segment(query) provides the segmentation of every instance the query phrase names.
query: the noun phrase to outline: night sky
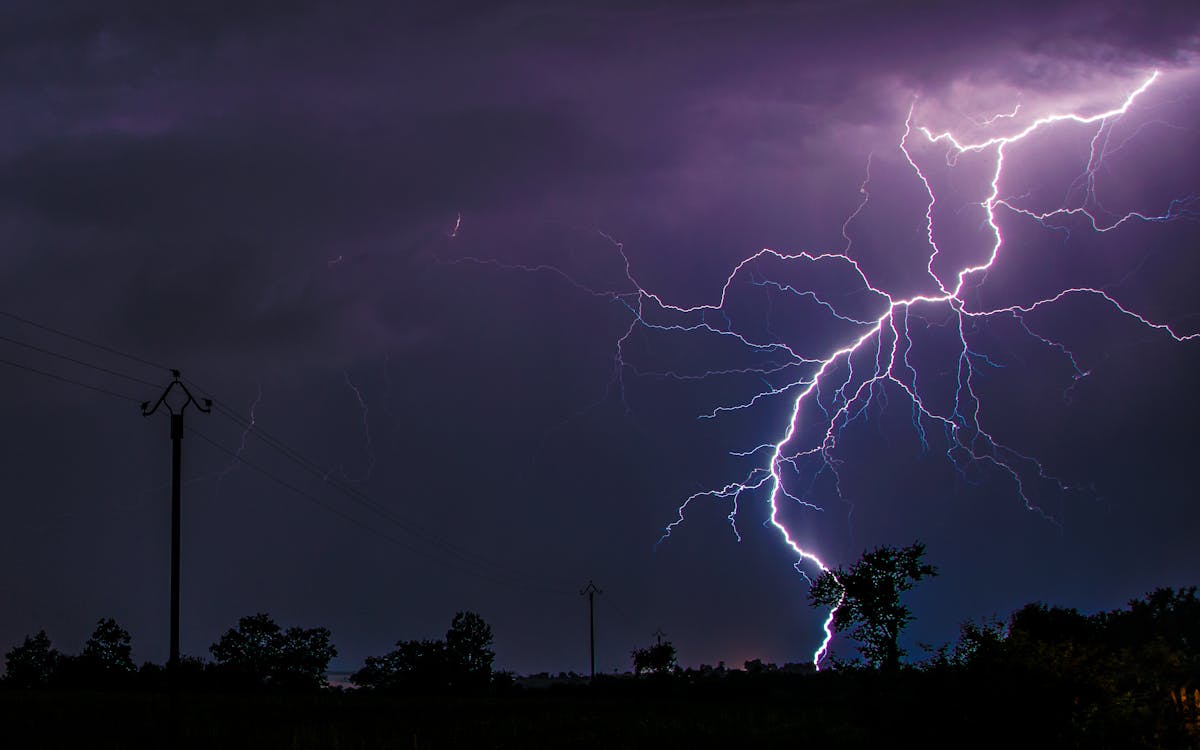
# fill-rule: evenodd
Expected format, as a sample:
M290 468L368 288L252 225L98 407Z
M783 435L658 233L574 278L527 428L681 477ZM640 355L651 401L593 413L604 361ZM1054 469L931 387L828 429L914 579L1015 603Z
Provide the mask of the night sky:
M1108 2L998 4L853 2L432 4L402 11L395 4L211 3L187 11L162 3L9 2L0 29L0 359L102 388L106 394L0 364L0 651L44 627L60 649L76 653L99 617L114 617L131 632L137 661L167 658L170 446L166 416L141 417L139 402L156 399L174 367L219 409L189 414L184 447L183 652L198 656L242 615L268 611L281 625L329 626L344 670L404 639L440 637L456 610L475 610L494 626L497 667L527 672L587 669L587 580L597 582L597 669L620 671L661 626L686 664L810 661L826 614L808 606L796 555L769 521L769 483L732 500L699 495L660 544L688 496L761 478L800 393L824 359L862 336L893 299L939 294L937 282L986 259L996 240L984 210L996 164L996 148L955 155L917 130L950 131L963 142L1010 136L1048 114L1108 112L1160 71L1120 118L1048 125L1007 147L994 216L1004 241L990 270L970 275L957 301L967 313L1032 305L1067 289L1088 288L1024 314L958 315L946 302L911 305L906 328L833 363L800 415L790 453L804 450L835 419L834 442L779 469L791 498L779 495L779 518L798 543L830 565L850 564L866 547L922 540L942 575L913 590L909 653L955 638L958 624L1041 600L1092 611L1117 607L1155 587L1200 583L1196 473L1200 339L1175 341L1200 332L1200 44L1200 12L1191 4ZM911 355L837 417L839 384L857 389L896 342ZM929 412L951 416L961 445L900 386L913 381ZM759 251L847 255L818 262L764 255L733 271ZM139 358L135 360L19 321L14 315ZM115 375L15 344L14 340L129 376ZM854 644L837 638L832 652L850 657ZM939 251L931 263L927 210Z

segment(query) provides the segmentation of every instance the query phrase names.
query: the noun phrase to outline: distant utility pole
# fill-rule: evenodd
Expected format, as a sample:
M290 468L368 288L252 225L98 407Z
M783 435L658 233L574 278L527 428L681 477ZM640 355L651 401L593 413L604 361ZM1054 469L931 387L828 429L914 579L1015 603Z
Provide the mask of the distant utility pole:
M662 638L666 636L667 634L661 630L660 626L652 635L656 637L657 641L657 645L662 645Z
M143 416L151 416L162 405L170 412L170 437L172 441L172 506L170 622L170 649L167 673L172 676L176 673L180 656L179 639L180 585L181 471L181 444L184 428L183 415L188 405L193 405L202 413L210 413L212 402L206 398L199 402L195 399L182 381L179 370L171 369L173 379L152 407L148 401L141 404ZM183 401L177 408L166 399L177 386L182 391Z
M593 582L589 581L586 587L580 591L580 595L587 595L589 606L589 635L590 657L590 677L594 682L595 670L594 607L594 596L604 592L597 588Z

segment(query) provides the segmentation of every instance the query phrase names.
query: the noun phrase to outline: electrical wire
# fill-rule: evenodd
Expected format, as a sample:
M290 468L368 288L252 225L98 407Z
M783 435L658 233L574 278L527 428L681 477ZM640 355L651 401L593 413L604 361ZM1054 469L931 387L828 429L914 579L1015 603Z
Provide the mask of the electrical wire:
M12 344L53 357L86 367L144 385L156 388L159 384L82 360L63 354L39 347L32 344L0 335L0 340Z
M458 559L459 566L450 566L462 572L486 578L495 582L563 594L569 593L558 588L535 583L524 583L459 567L465 565L503 570L522 578L532 578L528 573L509 568L456 545L443 538L421 529L362 492L336 479L331 480L329 473L318 464L257 425L249 423L233 410L214 400L214 409L220 414L252 432L255 436L296 465L330 485L347 497L432 548L441 548L445 554ZM276 476L199 432L188 429L210 445L277 483L370 532L402 546L413 549L399 540L321 501L314 496ZM30 326L156 369L171 370L166 366L144 358L38 322L11 312L0 310L0 315ZM44 354L148 386L154 386L158 384L83 360L0 335L1 340ZM45 377L134 403L143 403L141 399L1 358L0 363ZM201 392L210 392L193 381L188 381Z
M5 359L0 359L0 363L15 368L65 383L88 389L92 391L135 403L142 403L140 399L76 380L60 375L42 370Z
M107 345L102 344L77 335L66 332L48 325L37 322L11 312L0 310L0 315L22 323L98 349L156 369L169 370L167 366L154 362Z

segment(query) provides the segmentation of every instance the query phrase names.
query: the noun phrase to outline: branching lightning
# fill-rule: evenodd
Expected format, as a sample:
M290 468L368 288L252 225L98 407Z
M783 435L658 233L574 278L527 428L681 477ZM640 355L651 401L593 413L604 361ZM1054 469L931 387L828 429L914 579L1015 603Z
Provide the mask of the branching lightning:
M794 569L802 575L831 569L818 553L801 542L784 521L785 505L803 513L824 511L812 497L816 476L827 475L841 497L837 448L843 429L866 414L873 401L887 398L885 388L904 394L912 405L912 424L924 448L930 448L930 430L944 434L947 460L965 477L972 467L991 468L1012 483L1016 495L1028 510L1056 523L1055 518L1035 502L1031 486L1046 484L1066 493L1074 488L1048 471L1040 461L1004 443L986 427L976 380L980 368L1001 366L970 346L978 323L1007 316L1029 336L1067 359L1076 382L1089 374L1066 344L1034 331L1025 316L1072 297L1092 297L1147 328L1181 342L1200 338L1123 305L1111 288L1069 287L1041 299L994 308L981 306L969 292L982 287L1005 247L998 215L1002 212L1046 225L1070 217L1085 217L1094 232L1108 232L1128 222L1161 222L1196 217L1197 196L1173 200L1160 215L1137 212L1114 215L1096 198L1095 179L1106 154L1129 142L1112 143L1113 126L1161 76L1155 71L1114 107L1090 115L1073 112L1046 115L1017 126L1022 107L975 122L977 127L1020 129L976 141L965 141L949 131L938 132L914 123L915 104L909 111L897 148L928 194L923 226L928 252L924 270L928 291L903 298L891 295L853 256L852 225L870 202L871 156L859 190L863 198L841 226L846 245L837 251L785 253L765 248L736 263L713 303L677 305L639 283L623 244L606 235L621 258L630 289L618 291L591 288L550 265L522 266L469 258L462 260L557 274L585 292L625 306L633 316L615 346L609 391L625 395L624 373L688 379L735 373L758 375L767 386L737 403L721 404L699 417L708 419L784 398L788 417L776 437L731 454L752 464L739 479L686 496L659 541L665 541L682 525L692 504L711 499L730 504L729 523L740 542L737 505L749 496L766 497L772 526L795 555ZM1063 123L1095 128L1084 173L1076 180L1062 206L1042 213L1020 207L1018 198L1001 196L1001 183L1010 146ZM945 164L952 169L967 154L984 160L990 174L990 190L980 203L987 247L971 261L950 261L955 255L940 245L935 217L938 197L929 168L922 167L929 151L945 149ZM851 331L838 346L822 352L799 351L789 338L734 324L730 292L742 282L803 303ZM625 359L630 340L638 329L663 333L703 333L738 345L764 362L756 366L698 372L641 370ZM915 320L947 327L957 351L952 400L936 404L913 357ZM840 309L837 299L800 286L763 277L759 269L767 261L801 271L835 267L852 278L862 297L870 299L870 314ZM828 615L812 662L819 667L830 650L835 607ZM931 315L943 316L945 322L930 322Z

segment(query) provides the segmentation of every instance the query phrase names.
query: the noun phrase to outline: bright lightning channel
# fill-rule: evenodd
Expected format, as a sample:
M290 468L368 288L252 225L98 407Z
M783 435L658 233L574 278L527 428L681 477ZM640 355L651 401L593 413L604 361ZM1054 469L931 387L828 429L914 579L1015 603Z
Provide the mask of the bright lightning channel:
M752 468L742 479L686 497L658 542L666 541L682 522L691 503L705 498L727 501L733 506L727 520L740 541L736 520L739 500L746 494L766 491L770 522L796 557L793 568L811 582L805 568L828 572L829 564L795 538L780 517L785 500L813 512L823 509L786 486L783 473L789 469L799 476L801 461L815 457L838 485L840 479L834 454L841 431L866 411L881 386L892 384L905 393L913 405L913 424L924 447L928 447L925 423L940 425L948 439L947 458L961 473L972 463L988 464L1010 477L1025 508L1055 522L1029 498L1026 487L1029 472L1065 491L1071 487L1047 473L1039 461L1002 444L980 424L982 403L975 391L974 378L978 364L995 364L968 346L967 321L1008 314L1032 337L1066 356L1077 379L1087 376L1065 345L1033 332L1021 316L1074 295L1099 298L1124 315L1179 342L1200 338L1200 332L1182 333L1126 307L1104 288L1072 287L1030 304L971 310L963 293L969 277L986 275L998 259L1004 243L996 213L1001 209L1042 222L1058 217L1084 214L1095 231L1107 232L1129 221L1160 222L1191 216L1192 198L1173 201L1163 215L1130 212L1102 225L1086 204L1039 213L1019 208L999 195L1007 148L1044 129L1066 122L1097 127L1084 177L1085 197L1095 205L1094 182L1113 124L1161 77L1156 70L1114 107L1096 114L1064 113L1040 117L1014 133L968 143L948 131L937 133L925 127L914 127L911 107L897 146L928 194L924 229L929 249L926 271L938 292L897 299L873 283L851 254L850 225L868 205L871 159L859 191L863 198L841 227L846 244L840 251L783 253L766 247L736 264L725 280L716 303L685 306L673 304L639 284L622 243L601 232L621 257L631 290L593 289L552 265L520 265L466 256L457 260L533 272L552 272L586 293L624 305L633 317L616 344L608 393L618 388L624 401L624 372L686 380L733 373L752 373L766 378L794 367L807 368L807 374L762 391L742 403L719 406L703 418L745 409L774 396L793 394L786 430L776 439L731 455L748 458L765 454L766 462ZM942 253L934 229L935 189L909 148L914 139L946 147L946 162L952 168L964 153L988 153L994 160L989 193L980 203L992 244L982 263L964 265L945 279L934 269ZM749 277L751 283L810 300L841 321L860 328L844 345L819 357L800 352L780 339L763 341L735 330L725 308L730 290L739 277ZM641 371L625 359L626 346L638 327L661 332L702 332L726 338L775 359L764 366L698 373ZM908 327L914 306L946 306L955 325L958 351L953 409L945 413L926 402L918 384L918 368L910 359L913 340ZM851 271L858 284L881 304L881 314L864 319L845 314L815 292L755 277L754 264L765 259L804 264L838 264ZM802 408L809 403L823 414L815 440L799 446ZM833 640L834 606L823 623L823 639L811 658L819 670ZM976 125L1015 120L1020 106ZM655 312L670 317L668 322L655 322L648 317ZM691 317L699 316L699 322L677 322Z
M767 464L752 469L745 479L691 495L679 506L677 519L666 527L663 540L683 521L688 505L699 498L732 499L734 506L730 521L736 516L736 502L744 493L766 489L770 511L769 521L797 557L795 569L806 577L802 565L809 564L824 572L830 569L816 552L801 545L779 518L783 498L815 510L821 509L786 489L783 472L805 457L816 456L837 476L832 454L840 430L867 407L877 386L889 381L907 394L914 406L914 422L924 443L923 419L942 424L951 443L947 455L960 470L964 462L987 462L1010 475L1027 509L1046 515L1027 496L1020 464L1033 465L1041 478L1050 479L1038 462L1001 444L980 425L981 401L973 389L974 355L968 344L965 322L971 318L1008 314L1016 317L1074 294L1099 297L1128 316L1179 341L1196 338L1200 333L1181 334L1121 305L1112 295L1102 289L1070 288L1034 303L986 310L970 310L962 293L969 276L986 273L998 259L1004 241L996 217L998 207L1042 221L1067 214L1088 214L1096 231L1108 231L1129 220L1160 221L1173 218L1172 210L1160 217L1133 212L1102 228L1084 206L1038 214L1017 208L999 197L1007 147L1055 123L1099 124L1087 170L1094 174L1101 156L1096 145L1105 129L1160 77L1156 71L1114 108L1093 115L1057 114L1039 118L1014 134L967 144L949 132L935 133L923 126L915 130L930 143L948 145L947 161L950 166L964 153L991 151L995 160L990 193L980 204L993 240L986 261L959 269L950 284L933 269L941 250L935 237L933 214L936 192L908 148L914 132L911 108L898 146L927 191L926 232L930 252L926 269L941 293L897 299L873 285L859 264L849 256L850 242L848 226L867 204L869 176L859 190L865 197L842 227L848 245L839 253L781 253L766 248L739 263L728 276L715 305L675 306L636 284L639 294L638 318L648 327L665 328L643 321L641 301L651 302L662 310L682 314L723 311L730 287L749 265L769 255L783 261L834 262L852 267L865 289L887 302L881 316L868 322L842 315L814 293L776 285L779 289L812 298L842 320L861 325L866 329L849 343L817 360L813 375L761 392L741 404L719 407L717 411L747 408L762 398L795 389L788 426L778 440L735 455L746 456L769 450ZM954 411L949 414L937 412L922 399L917 386L917 372L907 357L913 341L908 329L909 312L917 304L946 304L956 318L960 350ZM828 418L818 441L798 449L791 447L800 425L802 406L814 400ZM841 362L850 373L835 391L832 413L820 403L820 387ZM875 350L874 371L853 388L855 357L873 342ZM833 639L832 623L838 607L832 608L823 625L824 636L812 659L819 669ZM1031 333L1036 338L1063 351L1074 364L1074 357L1062 345ZM723 335L739 335L703 324L699 326ZM799 363L813 362L789 350ZM1018 113L1014 112L988 120L1010 119ZM765 346L742 338L748 346ZM1086 375L1074 365L1079 378Z

